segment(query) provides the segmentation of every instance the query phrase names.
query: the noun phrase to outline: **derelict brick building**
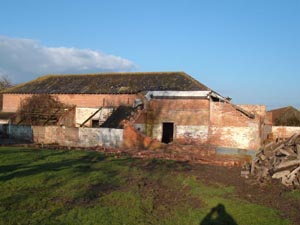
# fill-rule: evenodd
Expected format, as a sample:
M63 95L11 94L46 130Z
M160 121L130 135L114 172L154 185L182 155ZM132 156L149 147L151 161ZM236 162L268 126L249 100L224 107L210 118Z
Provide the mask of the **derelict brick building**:
M90 127L104 124L120 106L134 108L129 117L133 126L142 133L164 143L177 142L184 144L207 144L224 147L257 150L261 144L263 133L263 122L265 114L265 106L251 105L238 106L234 105L227 99L183 72L157 72L129 73L103 73L87 75L54 75L44 76L32 81L17 86L7 90L1 95L2 103L2 112L17 112L23 100L33 95L49 94L55 96L60 102L74 106L74 113L71 123L65 124L63 119L56 125L65 126L85 126Z

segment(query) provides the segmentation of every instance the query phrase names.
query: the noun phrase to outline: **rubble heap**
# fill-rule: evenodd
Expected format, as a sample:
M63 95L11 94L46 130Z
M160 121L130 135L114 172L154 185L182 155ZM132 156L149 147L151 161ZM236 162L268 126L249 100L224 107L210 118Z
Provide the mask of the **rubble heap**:
M272 179L280 179L283 185L288 186L300 187L300 134L295 134L286 140L277 142L272 142L268 144L257 153L255 158L252 162L251 166L248 167L251 175L256 177L260 181L264 181Z

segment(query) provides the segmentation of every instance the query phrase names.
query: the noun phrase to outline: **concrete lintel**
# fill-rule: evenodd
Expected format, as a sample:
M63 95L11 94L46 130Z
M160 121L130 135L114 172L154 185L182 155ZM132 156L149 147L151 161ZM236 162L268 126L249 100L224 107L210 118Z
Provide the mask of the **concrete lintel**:
M152 98L158 98L162 97L167 98L189 98L187 97L196 98L194 97L204 98L208 97L211 92L212 91L149 91L145 96L148 101Z

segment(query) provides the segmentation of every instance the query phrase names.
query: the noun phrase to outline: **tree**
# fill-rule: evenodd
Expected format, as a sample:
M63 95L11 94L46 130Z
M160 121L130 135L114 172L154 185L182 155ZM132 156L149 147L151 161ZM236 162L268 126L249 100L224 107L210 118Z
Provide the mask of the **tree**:
M7 76L0 76L0 92L4 91L4 90L13 86L13 85L9 77Z
M38 95L34 95L23 100L17 113L17 117L15 118L19 121L13 121L20 124L35 125L57 125L60 119L68 110L73 107L62 103L55 97L48 94L40 94Z
M277 126L295 126L299 127L300 125L300 118L295 116L292 116L288 118L276 118L275 121L274 125Z

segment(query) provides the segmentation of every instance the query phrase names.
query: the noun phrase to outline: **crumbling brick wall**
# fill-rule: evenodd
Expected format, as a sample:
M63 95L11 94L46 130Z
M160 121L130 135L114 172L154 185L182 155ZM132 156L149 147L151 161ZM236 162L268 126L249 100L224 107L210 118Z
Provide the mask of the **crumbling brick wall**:
M127 123L124 127L123 142L123 147L127 149L141 149L139 150L148 149L156 149L161 148L162 144L162 143L150 137L143 134L134 128L131 124Z
M300 127L282 126L273 126L272 129L272 135L273 141L275 141L279 139L286 139L290 137L294 134L299 134L300 132Z
M32 126L33 132L33 140L35 143L48 144L56 144L64 146L81 147L93 147L98 146L117 147L121 147L123 142L123 130L119 129L99 128L74 128L76 127L71 128L56 126Z
M178 142L183 143L196 144L200 144L207 143L208 139L209 113L209 101L206 99L152 99L149 103L147 107L146 126L146 130L152 130L151 135L148 131L148 135L153 137L154 139L161 140L163 129L162 124L165 122L169 122L174 123L174 139Z
M141 115L145 122L144 125L139 117L135 126L139 128L149 136L159 141L162 141L163 129L163 122L169 122L174 123L174 142L182 144L195 144L193 145L209 144L213 146L257 150L261 144L263 133L262 123L265 113L265 106L251 105L242 106L244 109L256 115L254 119L250 118L236 109L231 104L223 102L214 102L207 99L152 99L147 106L146 113Z
M261 115L256 114L256 118L252 119L235 109L231 104L220 102L211 102L210 111L211 109L210 118L210 122L209 143L212 145L232 148L236 148L256 150L261 146Z

